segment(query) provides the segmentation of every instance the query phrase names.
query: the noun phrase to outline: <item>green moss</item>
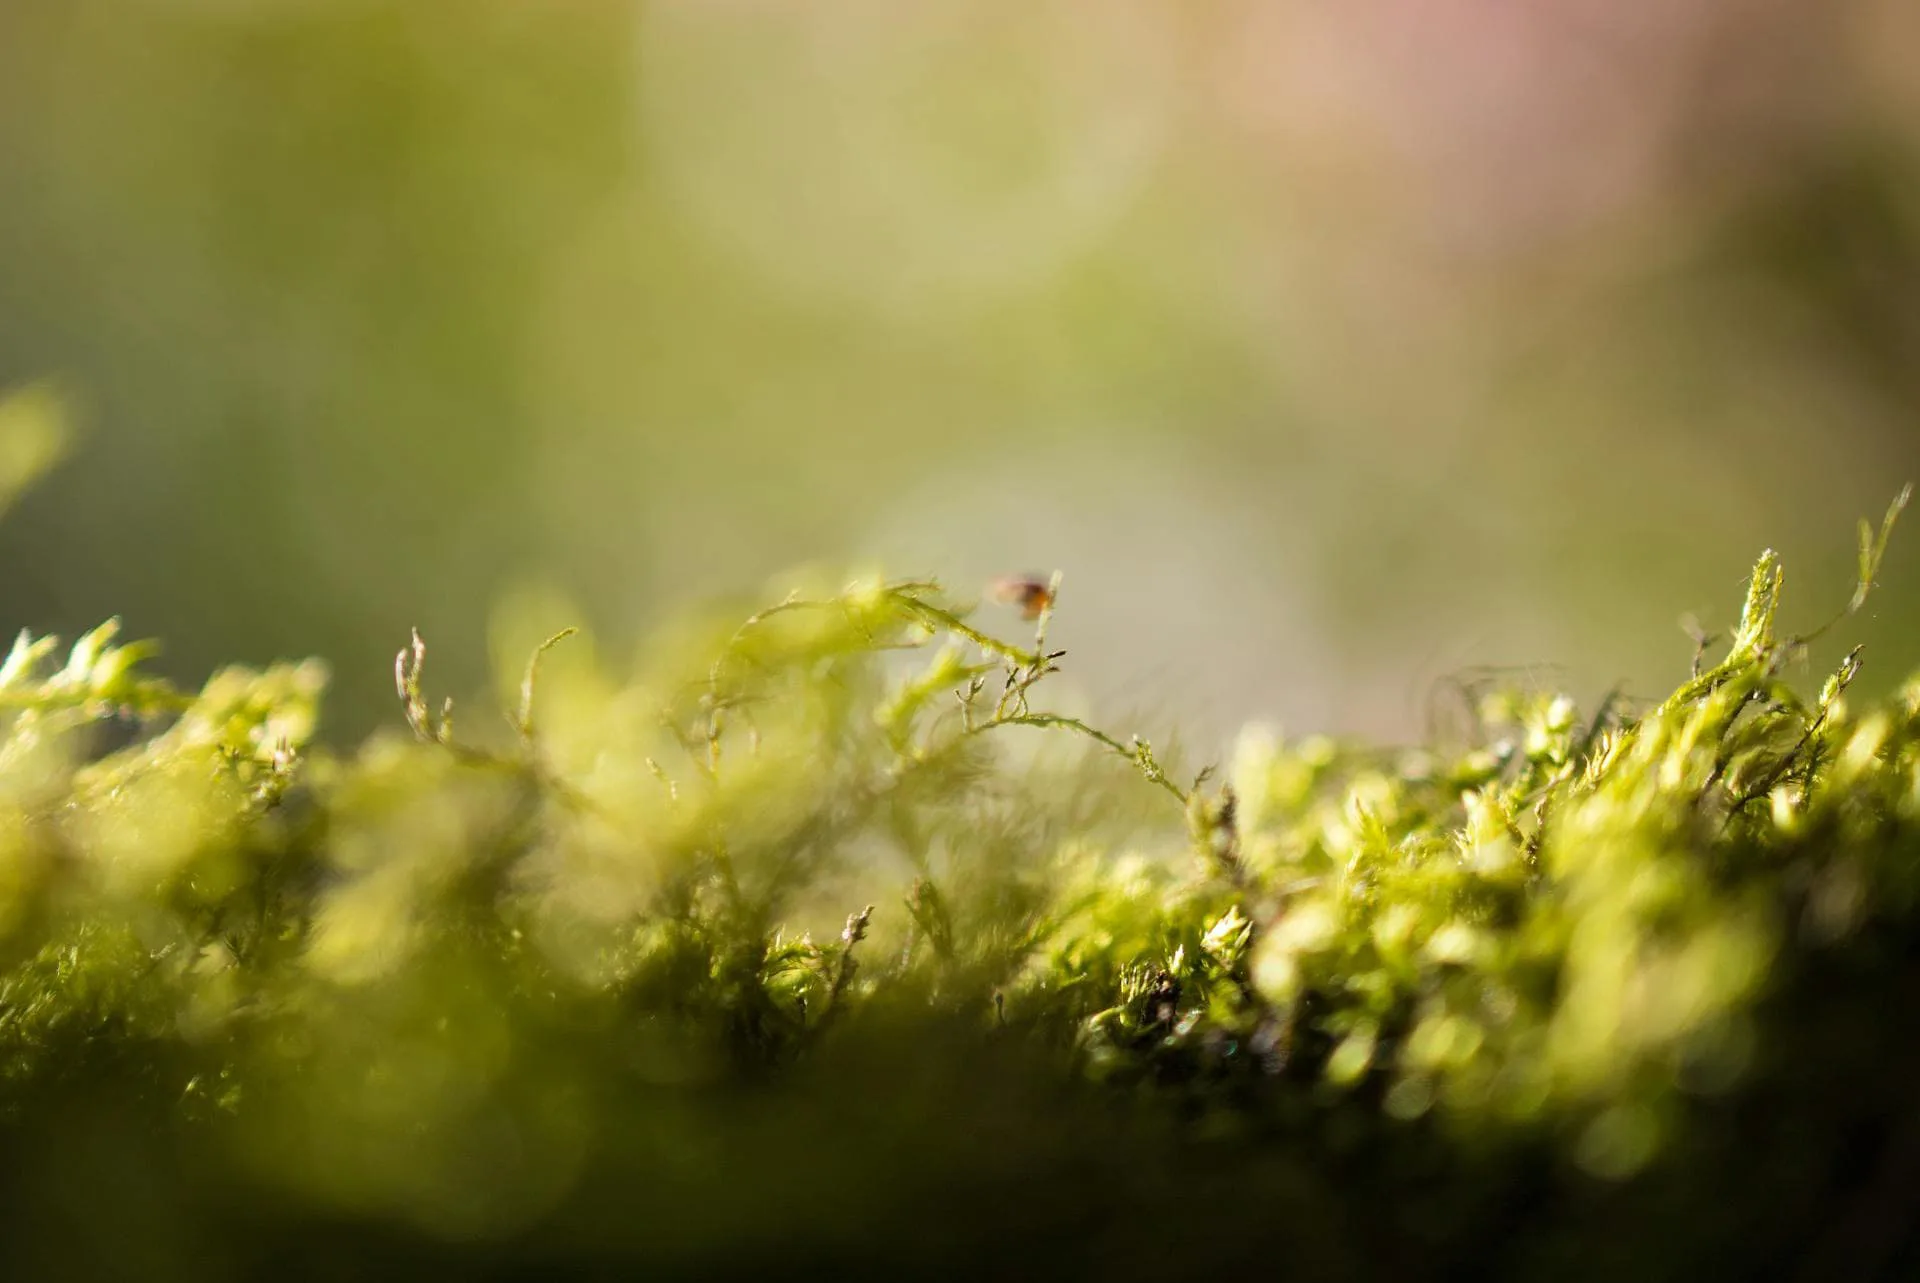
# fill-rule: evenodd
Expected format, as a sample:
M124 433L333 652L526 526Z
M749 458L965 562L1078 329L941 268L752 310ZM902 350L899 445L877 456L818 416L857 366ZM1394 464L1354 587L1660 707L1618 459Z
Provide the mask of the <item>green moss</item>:
M104 1265L160 1274L250 1273L289 1249L456 1266L862 1269L912 1250L921 1265L1080 1263L1125 1276L1289 1254L1314 1276L1606 1277L1849 1259L1870 1273L1914 1262L1913 1213L1896 1188L1912 1155L1920 1047L1901 1012L1920 989L1920 681L1871 707L1849 702L1857 651L1811 696L1788 679L1810 640L1780 634L1782 568L1765 555L1726 655L1643 713L1524 689L1486 691L1465 739L1402 753L1248 736L1221 769L1187 777L1147 745L1044 710L1049 606L1030 641L996 639L927 581L802 590L736 624L701 618L662 638L630 681L566 660L564 634L534 655L501 735L469 739L431 689L417 636L395 664L404 728L343 755L315 745L318 666L223 671L196 695L148 677L108 626L69 649L23 637L0 674L0 1081L20 1242L42 1244L50 1214L125 1223L90 1249ZM141 1169L156 1180L119 1210L84 1205L98 1172ZM1883 554L1891 518L1862 532L1860 607Z

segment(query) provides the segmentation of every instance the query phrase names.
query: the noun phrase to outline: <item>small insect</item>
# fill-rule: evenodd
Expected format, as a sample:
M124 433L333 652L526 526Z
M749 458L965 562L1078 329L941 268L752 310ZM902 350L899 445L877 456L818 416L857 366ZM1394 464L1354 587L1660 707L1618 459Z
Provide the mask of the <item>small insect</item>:
M1020 608L1024 619L1033 620L1052 607L1055 600L1055 590L1050 582L1034 574L998 577L989 586L989 591L994 600L1005 605L1015 605Z

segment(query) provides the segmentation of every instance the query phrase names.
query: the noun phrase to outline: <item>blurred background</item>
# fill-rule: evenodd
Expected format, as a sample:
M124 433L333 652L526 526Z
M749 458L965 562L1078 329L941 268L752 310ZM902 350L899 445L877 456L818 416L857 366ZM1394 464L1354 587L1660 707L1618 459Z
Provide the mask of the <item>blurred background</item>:
M965 596L1002 571L1066 572L1056 639L1072 651L1057 699L1156 737L1177 726L1203 753L1248 718L1306 731L1416 738L1448 676L1491 663L1592 696L1617 682L1652 697L1686 673L1683 613L1724 629L1762 546L1787 556L1790 620L1812 627L1850 594L1854 527L1920 470L1920 7L1907 0L1428 0L831 0L5 0L0 6L0 387L57 387L73 426L67 457L0 521L0 625L70 633L117 612L189 681L222 662L320 653L334 665L333 736L394 720L390 659L416 623L433 644L436 690L484 687L502 609L592 627L615 662L652 623L805 561L938 576ZM1882 686L1920 665L1920 528L1898 537L1870 617L1853 627Z

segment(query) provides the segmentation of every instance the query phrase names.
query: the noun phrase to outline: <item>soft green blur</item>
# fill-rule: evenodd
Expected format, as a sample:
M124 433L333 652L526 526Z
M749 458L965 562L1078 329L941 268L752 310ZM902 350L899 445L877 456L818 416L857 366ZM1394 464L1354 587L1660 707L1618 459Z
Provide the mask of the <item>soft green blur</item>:
M962 591L1002 571L1064 570L1062 692L1125 728L1217 745L1250 718L1307 731L1418 735L1448 676L1476 664L1522 664L1579 693L1670 688L1692 649L1674 621L1692 610L1711 631L1754 547L1776 542L1809 590L1786 606L1789 627L1814 625L1845 599L1854 515L1878 511L1920 462L1920 20L1908 0L1554 0L1549 4L1118 0L859 0L798 6L761 1L7 0L0 8L0 390L57 379L76 426L69 459L0 521L1 625L74 632L111 613L168 642L167 667L194 680L222 660L324 654L337 672L330 735L393 719L388 657L419 624L451 689L483 686L493 645L587 623L616 651L686 598L737 590L802 560L938 575ZM1867 636L1870 685L1920 661L1920 555L1896 545Z

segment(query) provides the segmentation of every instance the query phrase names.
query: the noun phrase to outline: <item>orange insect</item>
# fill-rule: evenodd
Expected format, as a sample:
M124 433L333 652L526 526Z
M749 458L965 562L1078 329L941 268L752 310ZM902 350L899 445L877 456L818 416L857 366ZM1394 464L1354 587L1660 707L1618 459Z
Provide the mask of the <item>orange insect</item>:
M1018 605L1025 620L1035 620L1055 603L1055 591L1050 582L1035 575L1029 575L1005 576L993 580L988 589L994 600L1005 605Z

